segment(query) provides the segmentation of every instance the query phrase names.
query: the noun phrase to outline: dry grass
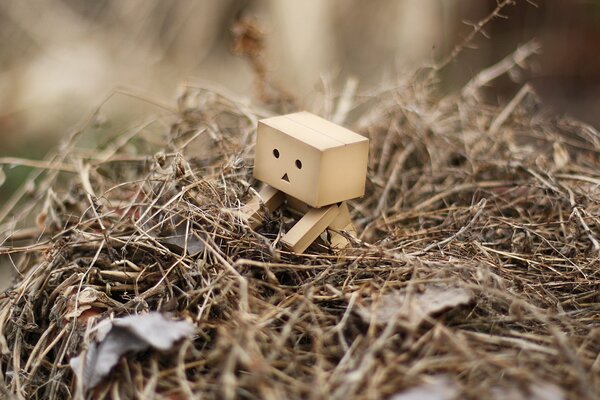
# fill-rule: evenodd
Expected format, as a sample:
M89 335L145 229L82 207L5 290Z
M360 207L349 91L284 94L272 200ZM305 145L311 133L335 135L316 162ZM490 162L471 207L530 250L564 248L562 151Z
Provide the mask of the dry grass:
M86 397L148 398L151 393L163 398L384 398L443 374L468 398L515 398L517 391L527 398L540 385L568 398L596 398L600 393L600 307L599 242L600 134L591 127L544 112L528 86L503 108L484 104L481 87L525 61L537 47L529 44L501 63L481 73L460 93L439 99L435 80L409 77L394 87L357 100L349 89L339 98L325 98L322 111L372 139L366 197L350 202L360 235L351 249L335 255L324 242L313 245L305 255L294 255L281 250L277 240L292 221L284 214L269 215L267 224L254 233L232 212L251 196L253 140L257 118L282 110L273 105L268 113L216 91L188 87L175 108L93 152L78 151L79 131L46 163L21 199L0 210L2 230L13 235L0 249L0 255L11 256L21 274L0 300L0 369L7 392L23 398L63 398L78 395L68 361L92 339L91 330L99 319L158 309L195 322L198 335L167 354L152 351L123 359L108 380ZM376 309L384 295L405 289L417 294L431 283L467 287L475 296L469 304L435 315L416 327L394 317L383 323L365 320L363 310ZM78 309L77 296L86 287L98 292L92 308ZM67 176L69 191L56 194L52 189ZM7 216L24 223L24 227L7 224ZM187 243L178 242L175 233L189 237ZM37 226L26 225L36 215Z

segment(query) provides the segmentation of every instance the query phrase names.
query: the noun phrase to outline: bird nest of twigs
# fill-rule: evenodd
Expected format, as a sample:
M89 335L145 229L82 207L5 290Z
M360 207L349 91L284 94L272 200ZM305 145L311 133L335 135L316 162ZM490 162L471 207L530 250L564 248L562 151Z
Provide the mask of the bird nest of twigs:
M348 249L332 252L325 237L299 256L283 250L278 241L293 220L281 211L265 215L266 223L254 232L236 213L258 186L252 177L254 135L258 119L281 112L281 104L262 109L217 90L187 86L174 107L167 105L154 117L90 150L80 147L81 138L99 128L94 123L97 113L37 168L27 185L1 210L3 239L0 256L10 258L19 274L0 298L0 386L7 397L30 398L104 397L123 398L304 398L378 398L436 394L477 398L593 398L600 393L600 267L600 134L588 125L544 111L531 88L524 86L511 101L498 106L484 103L482 93L490 81L523 63L536 47L531 43L488 70L482 71L459 92L441 96L432 74L417 74L370 96L354 96L352 89L322 101L327 107L313 110L370 138L370 158L365 197L348 202L359 234ZM68 363L96 341L96 328L101 322L154 311L193 324L196 331L166 350L150 348L122 355L113 369L95 387L86 387Z

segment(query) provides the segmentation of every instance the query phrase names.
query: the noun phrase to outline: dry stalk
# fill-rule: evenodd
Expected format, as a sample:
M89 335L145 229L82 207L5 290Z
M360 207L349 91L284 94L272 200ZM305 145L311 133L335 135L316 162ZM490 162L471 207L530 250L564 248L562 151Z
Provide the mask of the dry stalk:
M219 91L187 86L177 110L152 120L169 127L159 136L143 122L93 155L76 150L86 125L71 136L63 151L42 162L8 159L0 161L37 167L27 199L22 191L0 211L0 221L8 217L17 222L6 226L0 257L10 257L21 274L0 300L0 393L23 398L127 398L157 395L167 398L385 398L443 373L469 398L486 398L515 389L526 393L535 384L555 385L567 398L592 398L600 393L598 319L600 309L598 263L600 141L598 133L581 123L539 113L539 105L520 96L503 108L474 102L485 83L510 69L506 63L464 88L468 94L439 99L432 82L422 82L383 94L372 111L348 118L372 143L367 195L351 204L362 237L349 249L336 255L323 240L302 256L283 251L277 243L281 230L289 228L289 216L277 211L254 233L233 212L251 196L253 136L257 119L269 113ZM151 310L167 312L196 323L198 336L167 353L150 352L124 357L109 378L90 393L84 393L67 366L70 357L84 350L99 319ZM408 290L414 298L428 285L459 284L476 294L469 305L429 317L415 329L393 317L383 325L363 320L356 311L395 291ZM341 122L353 111L354 86L350 81L334 115ZM84 290L97 294L94 302L83 307L79 301ZM508 59L521 64L529 50ZM566 155L555 157L556 141ZM61 187L59 178L67 177L69 186Z

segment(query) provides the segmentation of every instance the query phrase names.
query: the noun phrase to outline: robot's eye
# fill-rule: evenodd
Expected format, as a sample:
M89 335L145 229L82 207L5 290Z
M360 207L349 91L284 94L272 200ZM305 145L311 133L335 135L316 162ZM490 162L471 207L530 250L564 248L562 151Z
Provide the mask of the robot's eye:
M299 169L303 168L302 167L302 163L301 161L297 159L295 162L296 167Z
M273 149L273 154L275 158L279 158L280 154L278 149Z

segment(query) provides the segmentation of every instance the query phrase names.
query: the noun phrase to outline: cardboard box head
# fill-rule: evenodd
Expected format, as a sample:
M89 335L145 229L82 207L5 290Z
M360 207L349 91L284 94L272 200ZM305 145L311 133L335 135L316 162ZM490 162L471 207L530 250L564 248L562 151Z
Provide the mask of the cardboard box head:
M255 178L313 207L321 207L359 197L364 194L368 156L368 139L347 129L307 112L301 112L260 120L258 126L254 170Z

